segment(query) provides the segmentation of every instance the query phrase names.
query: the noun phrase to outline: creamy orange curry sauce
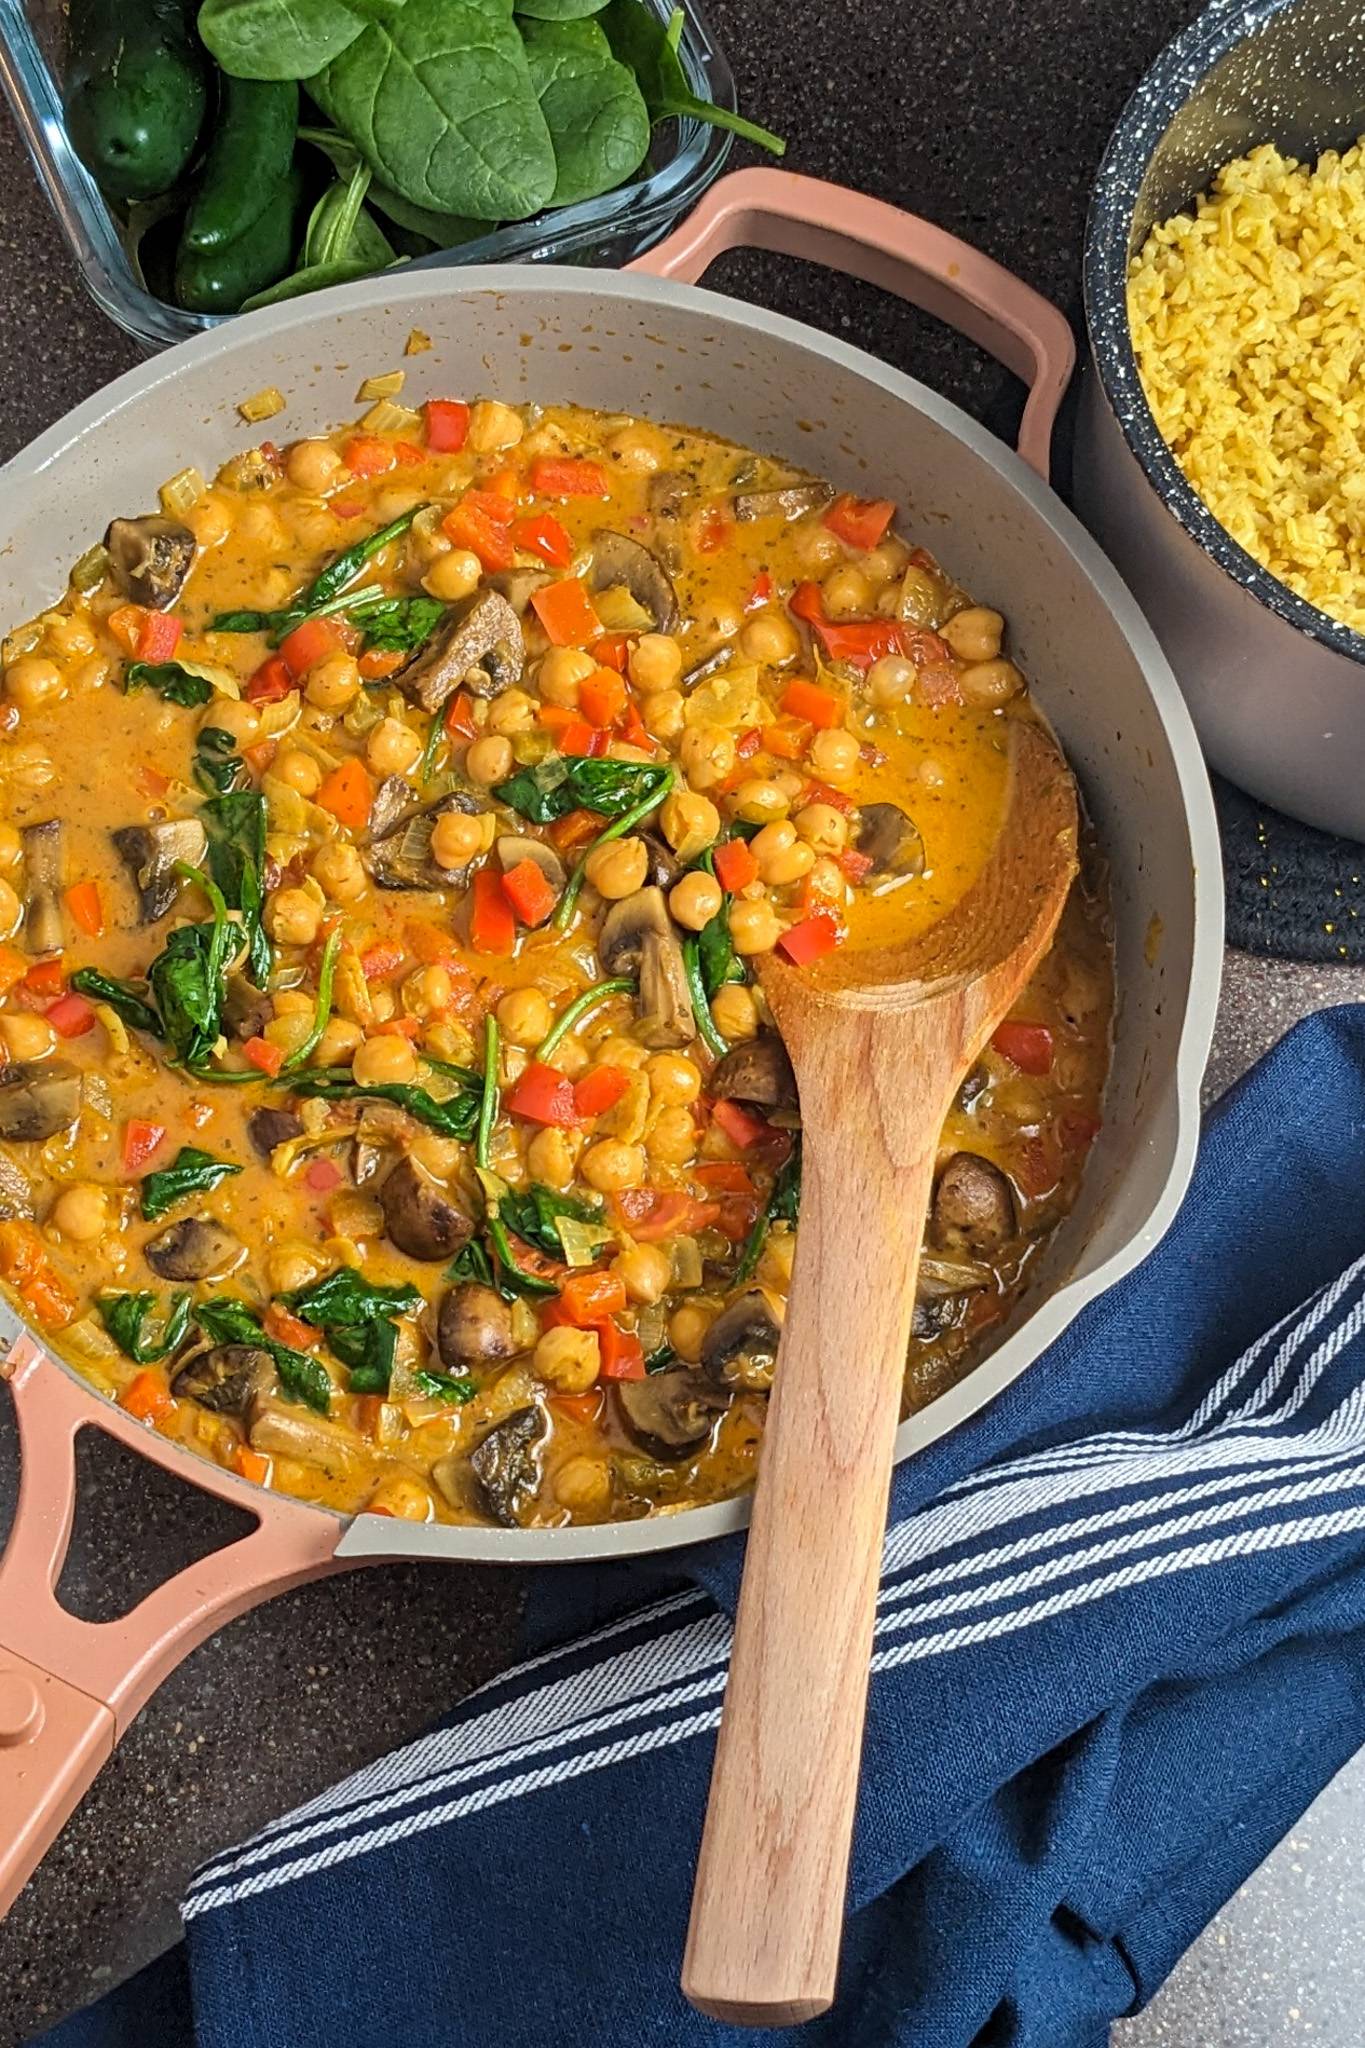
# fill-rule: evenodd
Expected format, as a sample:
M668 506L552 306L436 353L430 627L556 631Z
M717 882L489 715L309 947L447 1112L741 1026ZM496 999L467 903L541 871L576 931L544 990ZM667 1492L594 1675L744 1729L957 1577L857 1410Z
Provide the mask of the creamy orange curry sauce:
M902 938L943 914L980 871L1003 814L1008 722L1034 715L1001 618L896 529L891 501L851 499L777 461L690 431L572 409L438 399L408 411L390 374L358 425L169 479L157 513L133 505L76 566L65 597L6 641L0 740L0 1275L25 1315L100 1389L154 1429L255 1481L346 1511L539 1526L635 1517L730 1495L752 1482L791 1268L800 1188L800 1118L790 1069L753 974L772 948L797 964ZM1102 895L1083 877L1044 967L963 1088L944 1131L906 1383L912 1409L959 1379L1071 1200L1099 1122L1112 997Z

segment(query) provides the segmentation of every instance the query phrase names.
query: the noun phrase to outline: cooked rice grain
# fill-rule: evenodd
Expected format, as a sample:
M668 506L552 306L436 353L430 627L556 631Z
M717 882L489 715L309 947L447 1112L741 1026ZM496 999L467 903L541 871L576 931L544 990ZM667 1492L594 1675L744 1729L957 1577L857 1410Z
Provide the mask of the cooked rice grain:
M1195 209L1156 226L1129 270L1128 307L1137 365L1157 424L1195 490L1237 543L1298 594L1345 624L1365 630L1365 142L1342 154L1327 152L1311 170L1266 145L1223 167Z

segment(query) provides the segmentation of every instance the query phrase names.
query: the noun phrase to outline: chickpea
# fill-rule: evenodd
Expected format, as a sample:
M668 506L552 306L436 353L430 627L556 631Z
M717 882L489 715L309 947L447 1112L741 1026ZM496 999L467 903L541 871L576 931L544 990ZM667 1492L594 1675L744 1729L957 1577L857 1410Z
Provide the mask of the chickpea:
M610 1468L604 1460L586 1455L570 1457L554 1473L554 1491L558 1503L571 1513L585 1517L600 1518L606 1515L610 1507L612 1495L612 1480Z
M686 729L681 739L679 757L684 774L694 790L704 791L723 783L735 767L735 741L729 731L719 727L697 726Z
M882 585L902 578L908 561L908 550L904 543L892 536L888 536L862 557L862 569L873 585Z
M85 694L105 687L114 675L114 663L103 656L93 656L78 662L70 672L70 684L73 691L79 694Z
M873 663L867 674L866 687L869 700L877 708L886 708L906 700L915 683L917 673L914 664L902 655L889 654L881 657Z
M721 824L719 810L708 798L685 791L675 791L665 801L659 813L661 829L670 846L676 850L688 840L695 844L709 843L719 835Z
M516 445L523 438L524 424L520 416L512 407L495 400L480 400L471 407L466 447L476 454L493 453Z
M580 1166L582 1177L598 1193L608 1193L621 1191L639 1186L645 1178L645 1158L640 1146L612 1139L603 1139L589 1147L583 1156Z
M8 823L0 823L0 867L10 867L18 864L22 856L22 840L18 828Z
M859 743L855 735L843 730L829 729L816 734L808 751L812 769L819 778L837 786L850 780L858 768L860 756Z
M568 1078L574 1080L580 1079L594 1060L578 1036L570 1034L559 1042L552 1055L551 1064Z
M285 529L279 517L271 505L258 499L243 500L237 517L236 528L240 537L265 554L276 557L283 553L287 545Z
M630 474L646 475L656 473L660 467L662 459L657 431L648 425L632 425L619 430L607 444L607 451L613 462Z
M600 1340L594 1331L558 1326L542 1333L532 1355L532 1367L540 1378L560 1392L570 1394L586 1392L596 1381L600 1370Z
M1000 652L1005 622L1002 614L985 606L969 606L956 613L941 626L941 635L957 658L967 664L992 661Z
M55 1050L57 1034L41 1015L18 1011L0 1016L0 1034L11 1062L23 1062L37 1060L47 1057Z
M324 1261L307 1248L295 1244L275 1248L268 1255L267 1267L272 1292L287 1293L307 1286L321 1274Z
M480 582L482 570L478 557L468 550L453 548L435 557L423 579L423 586L429 594L447 602L457 602L473 593Z
M273 894L267 905L265 920L271 937L279 944L301 947L311 945L318 935L323 910L312 894L299 887L284 887Z
M373 513L380 525L386 525L405 515L424 502L425 494L413 485L395 483L381 489L373 501Z
M739 605L729 600L713 599L711 603L697 613L695 622L698 632L708 642L728 641L736 638L744 622L744 615Z
M416 1055L410 1042L397 1032L380 1034L367 1039L357 1048L352 1061L352 1080L361 1085L408 1084L415 1080L417 1071Z
M769 1233L757 1270L757 1277L770 1287L784 1291L789 1288L793 1271L796 1242L795 1231L778 1226Z
M647 695L672 688L677 684L682 671L682 653L678 642L670 635L662 633L646 633L636 642L629 655L629 672L631 680L641 692Z
M964 698L969 703L993 708L1007 702L1023 688L1023 677L1015 665L1003 657L972 664L961 671L958 681Z
M266 1023L262 1034L267 1042L288 1057L300 1049L310 1034L312 1022L308 1007L297 1008L286 1000L290 992L283 992L275 997L275 1015Z
M763 828L750 843L751 851L758 864L760 879L769 886L785 886L797 880L810 871L815 859L813 850L797 839L795 827L787 820L781 820Z
M61 671L53 661L37 655L25 655L10 663L5 672L5 684L8 695L23 711L32 711L60 697L65 687Z
M56 616L48 626L46 636L49 644L55 652L64 657L89 656L95 652L97 642L89 620L82 612Z
M585 863L585 878L604 900L616 901L631 895L644 886L648 870L648 852L643 839L631 836L604 844L588 854Z
M18 894L8 881L0 879L0 939L6 940L13 936L19 925L23 912L23 907Z
M366 744L366 758L369 766L380 778L396 774L407 775L417 764L423 752L422 742L417 735L402 719L389 716L372 729Z
M843 814L830 804L818 802L804 806L794 820L797 834L819 854L837 855L845 849L848 836L848 824Z
M370 1512L381 1511L395 1518L421 1523L432 1521L436 1516L431 1492L413 1475L395 1472L387 1474L377 1484L367 1504Z
M645 1149L651 1163L667 1165L684 1165L695 1155L698 1137L697 1127L689 1109L682 1105L666 1106L658 1112L645 1139Z
M676 739L683 732L685 721L685 700L678 690L661 690L646 698L640 713L642 722L653 737L662 740Z
M672 1259L662 1248L655 1244L638 1244L621 1253L612 1263L611 1269L622 1282L630 1299L641 1304L651 1304L658 1301L668 1288L672 1275Z
M311 866L312 875L329 898L340 903L354 903L366 893L368 881L361 858L354 846L343 840L325 844L314 857Z
M495 698L489 708L488 729L495 734L509 736L527 732L534 726L536 717L536 702L530 695L518 688L508 688Z
M786 816L789 808L788 798L780 786L769 778L751 777L741 782L733 793L732 803L735 816L747 822L763 825Z
M496 1016L502 1035L510 1044L529 1049L538 1045L549 1031L552 1021L551 1005L541 990L532 986L509 990L497 1004Z
M292 445L285 458L285 470L290 482L303 491L313 494L322 494L341 480L344 468L340 455L328 441L320 439L304 439Z
M442 813L436 820L430 843L431 854L437 865L449 871L463 867L482 850L483 832L478 817L453 811Z
M742 983L730 983L718 990L711 1004L712 1017L722 1036L732 1043L751 1039L758 1034L759 1020L756 1002L750 989Z
M306 701L316 708L333 714L342 712L354 701L362 686L356 659L348 653L340 650L323 658L308 672L304 687Z
M322 772L320 765L312 756L300 749L286 749L272 762L271 773L305 798L314 796L321 784Z
M836 861L827 855L818 855L808 875L808 891L811 902L827 908L840 906L846 902L848 892L845 878Z
M686 1363L696 1363L700 1360L702 1344L713 1318L712 1312L695 1304L684 1304L674 1311L669 1320L668 1329L670 1345Z
M512 770L514 757L511 742L505 737L496 735L482 738L472 743L467 750L464 763L465 771L471 781L484 786L490 786L507 778Z
M440 964L432 964L416 969L405 977L402 988L403 1008L407 1014L421 1018L437 1014L449 1007L453 994L453 983L448 969Z
M760 613L745 624L739 636L739 650L749 660L773 667L781 666L795 657L800 651L800 636L794 624L780 611L771 610Z
M414 1134L407 1145L410 1156L436 1179L449 1182L459 1174L464 1158L464 1151L459 1141L429 1130L423 1130Z
M259 740L261 726L260 715L255 706L244 701L216 696L207 707L200 721L200 731L210 726L225 731L236 741L239 748L254 744Z
M699 932L715 917L722 905L723 893L718 883L709 875L699 870L685 875L675 884L669 895L669 909L674 919L686 929Z
M349 1064L362 1039L360 1027L351 1020L340 1016L333 1016L327 1023L312 1057L313 1063L321 1067Z
M91 1243L104 1236L110 1225L110 1204L107 1192L102 1188L87 1184L77 1184L64 1189L54 1204L50 1220L61 1235L76 1243Z
M675 1052L661 1051L648 1057L645 1067L653 1100L662 1106L671 1107L689 1104L699 1097L702 1080L697 1069L690 1060Z
M598 665L583 649L565 648L550 648L540 661L536 676L537 687L543 701L565 708L577 708L580 684L595 672Z
M231 531L235 521L235 506L231 500L215 492L208 492L184 514L184 522L192 532L199 548L206 549L220 545Z
M643 1070L647 1064L649 1056L647 1049L635 1040L616 1032L609 1032L594 1045L592 1056L594 1064L603 1064L618 1067L629 1072Z
M526 1161L528 1171L534 1180L558 1191L566 1190L573 1182L575 1163L574 1148L568 1134L557 1128L546 1128L536 1133L527 1148Z
M783 927L771 903L765 897L753 901L739 900L733 903L730 914L731 941L736 952L743 957L772 951L782 933Z
M831 617L838 618L866 615L872 605L873 595L872 586L863 571L852 563L845 563L831 570L824 580L822 586L826 609Z

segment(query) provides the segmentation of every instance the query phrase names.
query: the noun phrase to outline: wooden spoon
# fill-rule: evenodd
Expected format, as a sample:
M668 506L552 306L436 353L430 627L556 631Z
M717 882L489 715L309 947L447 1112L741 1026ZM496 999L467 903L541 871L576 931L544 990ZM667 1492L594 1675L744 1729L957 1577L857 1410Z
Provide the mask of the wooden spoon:
M1049 731L1029 719L1011 720L1008 808L1000 836L979 879L949 915L898 950L836 953L802 972L765 957L761 983L797 1072L804 1136L799 1245L765 1436L682 1977L684 1994L705 2013L736 2024L795 2025L825 2011L834 1997L889 1485L923 1234L941 1128L957 1089L1049 947L1077 865L1077 799L1071 776Z

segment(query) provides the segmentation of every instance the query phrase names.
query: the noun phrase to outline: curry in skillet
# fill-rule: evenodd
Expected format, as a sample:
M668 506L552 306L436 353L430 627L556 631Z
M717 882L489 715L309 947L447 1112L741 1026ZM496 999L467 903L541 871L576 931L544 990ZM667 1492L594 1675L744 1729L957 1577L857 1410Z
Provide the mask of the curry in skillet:
M393 373L358 426L234 457L211 483L187 469L78 562L63 600L7 639L0 725L0 1278L61 1353L145 1424L254 1480L342 1510L538 1526L631 1517L727 1496L752 1481L793 1256L800 1192L799 1105L752 969L773 948L797 964L902 938L943 914L980 871L1004 811L1008 721L1034 716L1000 618L894 530L892 502L861 500L706 435L564 408L437 400L407 410ZM1101 894L1080 882L1049 958L961 1092L944 1132L907 1380L908 1409L953 1383L1022 1287L1039 1245L1071 1202L1099 1120L1112 995Z

